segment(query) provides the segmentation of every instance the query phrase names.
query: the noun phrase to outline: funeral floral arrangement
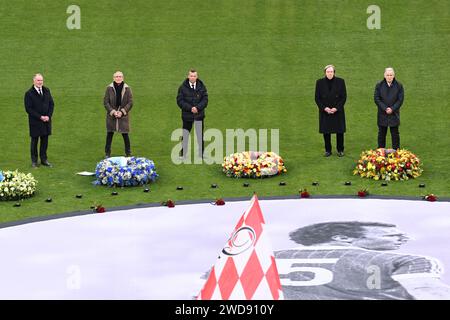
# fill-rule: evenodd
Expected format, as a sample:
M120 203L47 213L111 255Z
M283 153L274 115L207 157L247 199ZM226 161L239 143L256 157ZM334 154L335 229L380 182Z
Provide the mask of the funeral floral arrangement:
M27 198L33 196L36 190L37 181L31 173L25 174L17 170L15 171L0 171L0 200L17 200Z
M102 160L96 166L96 179L95 184L99 185L118 186L123 187L143 185L155 181L158 177L155 167L154 161L140 157L139 158L133 157L113 157Z
M411 178L416 178L421 175L422 171L420 159L413 153L405 149L396 150L380 148L375 150L370 150L362 152L357 164L353 172L354 175L360 175L361 177L370 178L376 180L407 180Z
M259 152L247 151L245 152L235 153L225 157L222 166L223 171L227 176L239 178L258 178L274 176L287 172L287 170L284 165L284 161L280 156L273 152Z

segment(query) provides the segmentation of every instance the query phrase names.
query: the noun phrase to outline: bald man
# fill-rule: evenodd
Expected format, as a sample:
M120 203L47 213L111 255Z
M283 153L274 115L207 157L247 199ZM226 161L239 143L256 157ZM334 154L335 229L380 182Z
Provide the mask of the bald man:
M54 102L49 89L43 86L44 82L43 75L38 73L33 76L33 85L25 94L24 99L25 109L28 114L29 124L29 131L31 139L30 149L31 155L32 167L35 168L39 167L38 160L38 144L40 139L39 155L41 160L41 164L48 167L52 166L48 161L47 154L48 142L48 138L52 131L51 121L54 108Z

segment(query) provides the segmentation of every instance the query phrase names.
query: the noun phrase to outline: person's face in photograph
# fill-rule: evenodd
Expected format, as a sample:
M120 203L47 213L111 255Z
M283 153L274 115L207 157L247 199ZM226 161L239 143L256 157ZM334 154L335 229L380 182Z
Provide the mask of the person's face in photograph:
M364 227L365 233L363 237L355 239L352 243L352 245L363 248L371 250L395 250L399 249L401 245L407 242L408 238L405 233L401 231L394 227L367 226L368 227Z

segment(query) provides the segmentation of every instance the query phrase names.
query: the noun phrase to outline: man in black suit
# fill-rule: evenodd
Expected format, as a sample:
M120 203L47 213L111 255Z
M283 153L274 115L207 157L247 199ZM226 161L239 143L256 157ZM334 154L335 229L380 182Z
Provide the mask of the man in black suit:
M325 157L329 157L332 153L331 138L331 133L336 133L337 147L338 156L340 157L344 156L344 135L346 128L344 105L346 101L346 88L344 80L335 76L335 67L332 65L327 65L324 69L325 77L316 81L315 98L316 103L319 109L319 132L323 134L325 145Z
M378 108L377 122L379 130L378 131L378 148L385 148L386 142L386 137L388 126L390 129L393 149L400 149L400 136L399 132L400 118L400 107L402 106L404 98L404 90L402 84L395 79L395 72L393 68L389 67L385 69L384 75L384 79L376 85L374 93L374 101Z
M44 80L42 74L35 74L33 78L33 85L25 94L24 99L25 109L28 114L29 124L29 129L31 140L31 144L30 149L31 153L32 167L38 167L38 153L37 149L39 138L40 140L40 147L39 153L42 165L50 167L52 166L48 161L47 154L48 140L48 136L51 135L51 120L54 108L54 102L49 89L43 86Z
M188 77L182 83L178 90L177 99L177 103L182 112L183 129L182 158L186 159L187 155L189 135L194 123L199 148L198 153L199 158L203 158L203 150L204 146L203 135L203 126L205 115L205 109L208 103L208 97L207 88L199 78L196 70L192 69L188 71Z

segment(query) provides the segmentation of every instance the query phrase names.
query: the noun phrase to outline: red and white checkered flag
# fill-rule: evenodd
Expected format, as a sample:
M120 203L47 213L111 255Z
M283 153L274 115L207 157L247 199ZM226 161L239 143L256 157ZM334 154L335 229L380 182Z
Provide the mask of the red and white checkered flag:
M236 226L230 238L225 245L216 263L211 269L207 280L198 297L199 300L276 300L283 299L278 271L276 265L274 255L267 234L264 230L265 223L259 203L256 195L254 195L251 201L251 205L242 216Z

